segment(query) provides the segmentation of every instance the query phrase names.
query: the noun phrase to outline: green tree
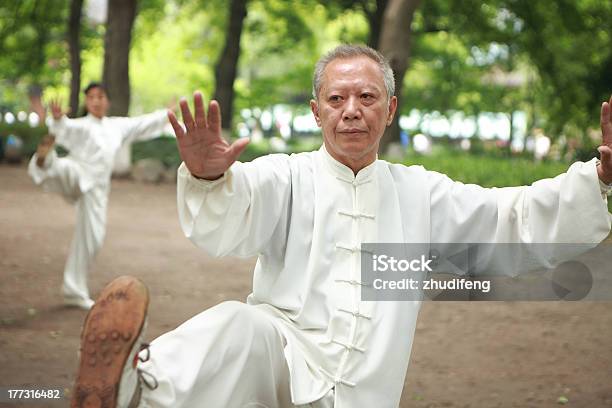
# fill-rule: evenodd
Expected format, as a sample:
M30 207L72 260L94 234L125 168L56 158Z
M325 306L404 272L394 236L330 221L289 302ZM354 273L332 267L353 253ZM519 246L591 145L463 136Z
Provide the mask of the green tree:
M612 38L612 2L592 0L531 2L524 0L502 1L507 23L516 27L510 40L525 54L536 68L543 85L537 89L542 95L532 98L540 101L538 108L547 120L546 126L551 134L555 135L573 128L584 137L586 128L595 124L599 109L602 100L607 100L612 89L612 49L610 45Z
M40 94L40 90L46 85L60 83L62 70L65 66L62 57L64 52L62 39L65 27L64 23L67 10L65 2L58 0L25 0L20 2L4 1L0 4L0 69L3 83L1 99L13 105L19 105L23 108L23 102L18 99L23 97L23 91L12 95L10 88L15 89L19 88L32 90L35 97Z

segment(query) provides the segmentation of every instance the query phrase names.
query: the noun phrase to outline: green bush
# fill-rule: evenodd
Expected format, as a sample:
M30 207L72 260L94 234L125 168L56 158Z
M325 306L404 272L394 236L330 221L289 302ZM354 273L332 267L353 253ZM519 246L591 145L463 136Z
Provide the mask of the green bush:
M269 154L271 151L268 139L264 139L260 142L256 143L250 142L244 151L241 155L239 159L240 161L245 162L251 161L258 157Z
M10 125L4 122L0 123L0 143L4 146L9 135L14 135L19 137L24 143L23 150L23 157L29 157L36 151L36 147L43 135L47 133L47 127L31 127L26 123L20 122L16 122Z
M132 147L132 158L134 162L141 159L148 158L152 158L160 160L166 167L178 167L181 162L176 143L176 139L173 137L161 137L147 141L134 143Z
M484 155L470 155L465 153L450 152L431 156L411 155L403 162L407 165L417 164L423 165L426 169L441 172L458 181L477 184L486 187L498 187L528 185L539 179L553 177L567 170L569 164L558 162L536 162L522 158L508 158L492 157Z

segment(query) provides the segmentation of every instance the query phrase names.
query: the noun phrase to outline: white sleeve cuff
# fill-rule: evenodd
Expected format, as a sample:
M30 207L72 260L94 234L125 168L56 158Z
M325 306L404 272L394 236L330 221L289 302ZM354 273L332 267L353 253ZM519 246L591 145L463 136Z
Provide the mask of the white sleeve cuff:
M49 133L50 133L57 137L63 130L65 126L67 118L64 114L60 119L56 120L57 119L52 118L48 127Z
M197 185L204 188L204 189L209 190L220 184L224 183L226 181L228 172L230 172L231 168L222 175L219 179L213 180L207 180L195 177L191 173L183 161L178 169L178 177L186 178L189 183L193 185Z
M601 179L598 178L601 193L603 196L607 196L612 194L612 183L608 184L604 183ZM599 159L595 159L595 165L598 166L600 165L600 161Z
M607 184L600 180L599 179L600 190L603 195L612 195L612 184Z

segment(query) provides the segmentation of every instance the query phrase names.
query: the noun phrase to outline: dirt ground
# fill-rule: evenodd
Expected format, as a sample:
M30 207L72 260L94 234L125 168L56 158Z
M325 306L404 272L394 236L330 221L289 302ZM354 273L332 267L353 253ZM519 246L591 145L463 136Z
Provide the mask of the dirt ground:
M612 407L612 302L426 302L421 311L410 365L403 393L401 408L468 407L559 407L559 397L566 397L568 407ZM60 293L61 276L74 225L74 208L56 195L43 193L30 181L23 166L1 164L0 173L0 387L51 386L70 389L76 369L80 329L86 312L62 307ZM145 185L126 180L114 180L110 200L106 241L90 274L90 287L95 295L112 278L124 274L136 275L148 284L151 294L148 340L172 329L190 317L224 300L244 300L250 291L253 260L212 259L196 248L183 236L178 223L173 184ZM68 406L66 401L55 405L44 403L37 406Z

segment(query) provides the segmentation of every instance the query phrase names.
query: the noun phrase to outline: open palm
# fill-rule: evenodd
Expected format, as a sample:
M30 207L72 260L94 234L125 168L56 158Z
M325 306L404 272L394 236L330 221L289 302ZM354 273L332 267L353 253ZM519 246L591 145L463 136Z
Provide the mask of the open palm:
M52 117L56 120L58 120L62 118L62 117L65 113L62 109L61 102L62 101L58 99L54 99L50 101L49 105L52 115Z
M213 100L209 103L208 112L204 112L204 104L201 92L194 92L194 106L195 120L192 115L186 100L182 98L179 103L185 127L181 126L173 112L169 111L168 116L175 133L180 156L192 175L202 179L213 180L221 177L236 160L249 143L248 139L239 139L231 145L222 137L221 128L221 113L218 103Z
M612 183L612 95L610 101L602 103L600 121L602 133L602 144L598 149L600 153L601 157L600 156L601 163L598 169L599 178L606 183Z

